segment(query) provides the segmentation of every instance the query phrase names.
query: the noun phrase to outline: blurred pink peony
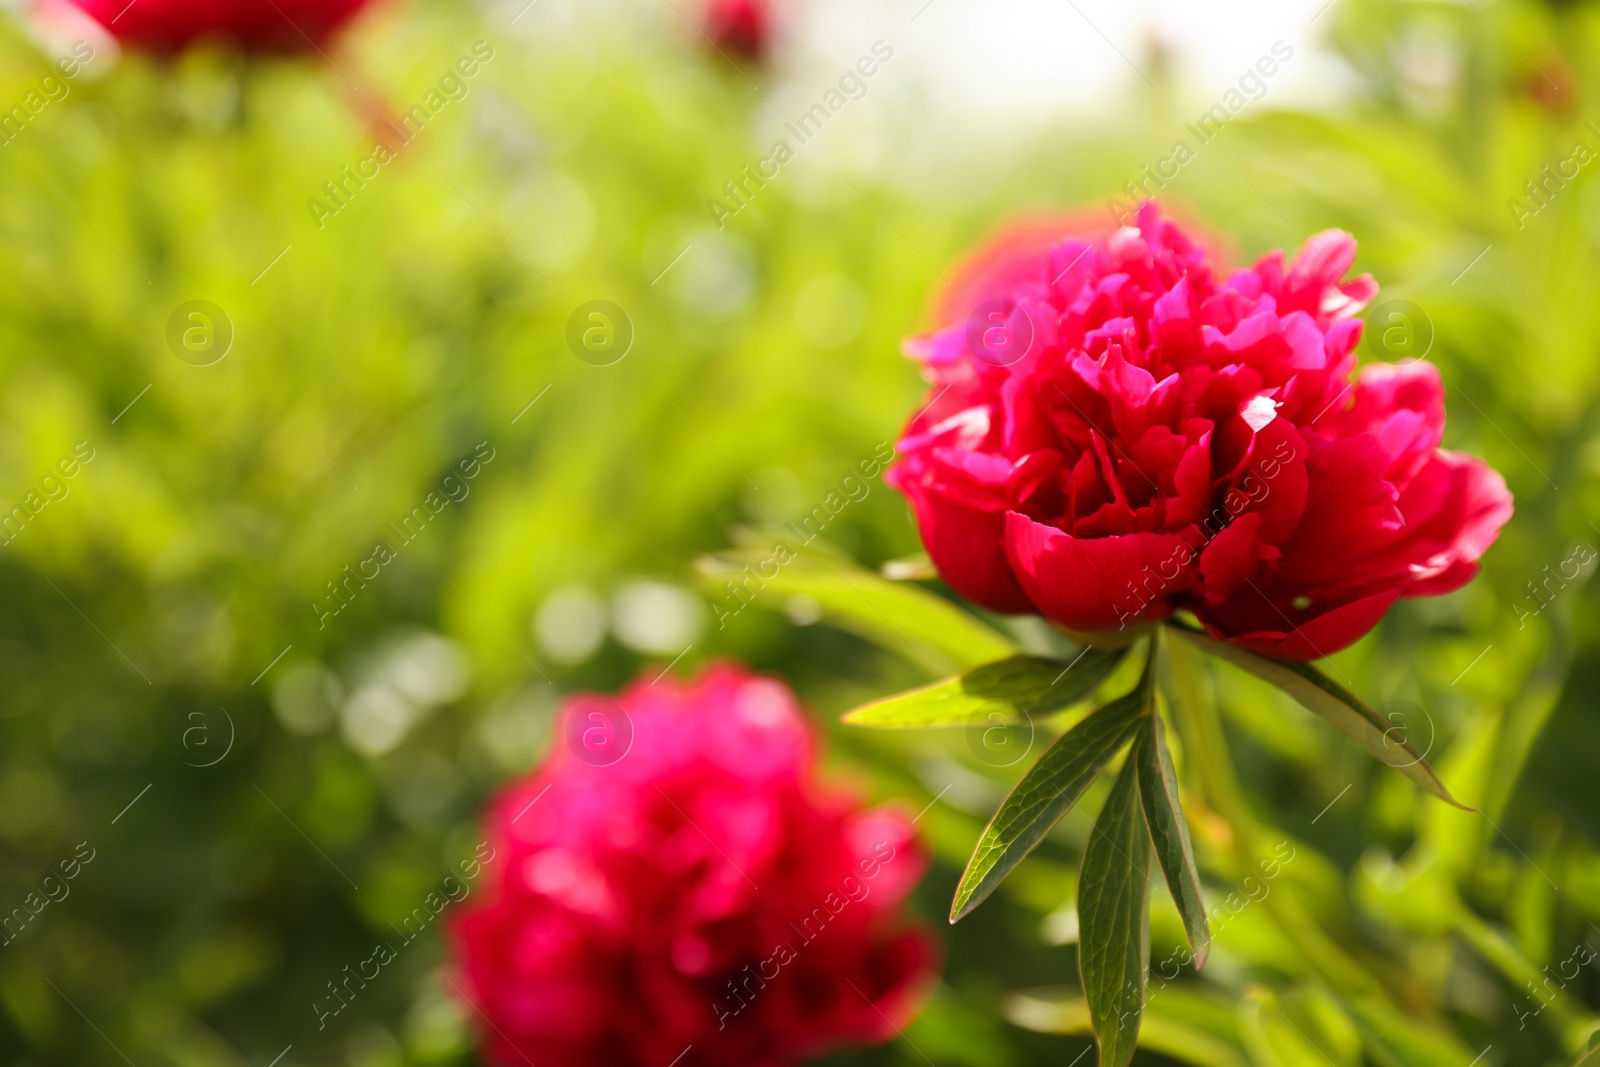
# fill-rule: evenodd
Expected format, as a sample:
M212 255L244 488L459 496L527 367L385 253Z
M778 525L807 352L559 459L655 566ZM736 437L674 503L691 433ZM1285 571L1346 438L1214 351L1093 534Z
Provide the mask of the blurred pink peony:
M70 0L123 42L157 52L175 52L205 39L228 40L254 51L294 52L319 47L372 0L130 0Z
M1438 370L1423 361L1355 367L1361 310L1378 289L1369 275L1344 279L1355 257L1355 240L1337 229L1315 234L1291 263L1275 251L1250 266L1219 275L1201 245L1147 202L1131 228L1064 227L1050 243L1037 225L978 253L977 266L959 271L937 331L907 342L931 383L932 399L909 423L886 480L908 496L931 559L950 586L992 611L1041 614L1072 631L1102 634L1191 610L1214 636L1276 658L1309 661L1342 649L1371 629L1397 598L1446 593L1467 583L1513 509L1503 478L1476 457L1441 450L1446 398Z
M704 20L704 32L717 48L755 60L764 58L770 46L773 28L773 14L770 0L708 0Z
M562 708L556 750L533 776L508 788L490 805L487 834L497 851L482 900L451 925L450 938L467 994L481 1014L485 1058L504 1067L532 1062L542 1067L664 1067L693 1046L679 1066L781 1067L843 1042L882 1042L909 1021L933 970L934 949L926 935L903 927L898 906L920 877L927 862L906 818L818 788L811 729L783 684L720 664L690 683L640 681L615 699L578 696Z

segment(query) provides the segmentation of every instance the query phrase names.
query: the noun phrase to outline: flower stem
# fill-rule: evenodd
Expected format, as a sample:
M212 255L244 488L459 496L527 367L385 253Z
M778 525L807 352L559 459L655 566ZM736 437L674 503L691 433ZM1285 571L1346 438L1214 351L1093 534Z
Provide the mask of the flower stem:
M1172 641L1168 657L1177 698L1174 702L1189 758L1197 765L1204 795L1231 828L1234 859L1242 874L1247 873L1265 856L1259 845L1260 830L1246 803L1231 760L1216 705L1201 693L1193 651L1178 641ZM1303 947L1315 972L1332 986L1356 994L1382 994L1381 987L1313 921L1287 886L1263 898L1269 911L1287 938Z

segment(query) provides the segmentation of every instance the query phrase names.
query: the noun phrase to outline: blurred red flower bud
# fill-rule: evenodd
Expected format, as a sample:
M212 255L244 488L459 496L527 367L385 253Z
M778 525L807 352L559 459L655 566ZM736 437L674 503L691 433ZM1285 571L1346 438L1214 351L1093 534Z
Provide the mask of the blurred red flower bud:
M319 47L372 0L130 0L70 0L121 41L155 52L176 52L202 40L226 40L253 51L292 52Z
M483 1030L485 1059L503 1067L535 1062L542 1067L665 1067L693 1046L685 1066L770 1067L794 1064L841 1042L881 1043L908 1022L933 972L932 941L902 923L899 904L920 878L927 861L904 815L862 806L817 784L812 730L783 684L722 664L688 684L640 681L614 699L578 696L561 709L554 752L534 775L509 787L490 805L487 834L493 858L483 865L483 891L450 929L454 954Z
M773 28L773 14L769 0L709 0L705 10L704 33L718 49L754 60L764 59L770 46Z

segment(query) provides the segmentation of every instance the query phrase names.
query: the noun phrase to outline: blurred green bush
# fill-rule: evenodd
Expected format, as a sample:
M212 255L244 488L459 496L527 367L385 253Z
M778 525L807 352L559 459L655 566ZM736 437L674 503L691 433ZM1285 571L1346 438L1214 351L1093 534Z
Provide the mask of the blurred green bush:
M482 796L538 757L559 694L734 654L795 683L830 736L836 773L916 810L950 787L920 823L941 861L918 897L933 924L1009 772L977 760L960 738L863 736L831 725L838 710L926 677L928 668L823 623L804 599L749 609L718 628L706 600L688 592L692 558L727 545L734 524L797 521L896 430L923 391L898 341L920 327L940 271L994 223L1030 206L1101 205L1178 137L1193 108L1164 86L1136 95L1110 134L1064 125L957 197L908 193L866 177L785 171L721 229L704 204L768 148L747 133L758 92L683 36L585 23L578 39L510 10L413 0L382 12L325 65L194 52L168 66L100 52L0 152L0 490L17 507L0 571L0 909L25 908L0 947L0 1048L9 1063L269 1064L437 1064L470 1061L470 1025L448 995L434 933L322 1032L311 1002L473 847ZM1600 917L1596 604L1586 579L1541 584L1580 545L1598 544L1600 206L1590 171L1552 185L1535 213L1525 186L1596 138L1600 17L1593 5L1343 2L1318 21L1356 72L1356 91L1333 113L1256 110L1207 144L1161 195L1253 255L1335 224L1356 233L1367 269L1410 317L1372 323L1370 357L1435 359L1451 387L1448 445L1482 453L1508 477L1519 509L1474 586L1436 602L1405 604L1339 664L1368 698L1424 708L1431 760L1481 815L1447 811L1282 700L1230 674L1214 677L1248 812L1293 852L1281 889L1312 938L1249 906L1219 932L1215 962L1155 996L1142 1059L1221 1064L1566 1064L1582 1049L1600 1000L1594 967L1563 976ZM1070 887L1087 820L1070 819L990 904L948 933L945 984L903 1041L833 1063L1070 1063L1086 1046L1070 997L1076 973ZM468 88L331 215L307 206L372 152L372 123L404 112L481 40L494 51ZM871 565L918 549L901 501L875 481L826 535ZM609 367L578 359L565 340L576 308L612 300L632 322L632 349ZM168 322L194 299L220 307L233 339L218 362L173 351ZM16 23L0 31L0 101L25 99L52 63ZM1220 903L1239 885L1223 820L1195 810L1204 874ZM1182 937L1175 915L1156 913L1157 959ZM1351 1013L1352 987L1392 1013Z

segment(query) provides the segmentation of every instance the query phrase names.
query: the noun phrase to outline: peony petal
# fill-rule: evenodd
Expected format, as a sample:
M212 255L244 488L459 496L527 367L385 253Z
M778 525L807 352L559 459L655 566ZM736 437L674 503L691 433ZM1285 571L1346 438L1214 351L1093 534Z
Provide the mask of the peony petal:
M1090 539L1077 538L1012 511L1005 516L1006 552L1022 588L1045 616L1074 630L1086 632L1114 631L1135 622L1164 617L1171 610L1167 599L1190 588L1198 577L1192 546L1199 538L1168 533L1141 533Z
M1437 595L1458 589L1475 575L1478 561L1497 538L1500 530L1513 514L1515 504L1502 476L1476 457L1441 450L1429 465L1446 471L1451 485L1447 507L1422 524L1417 538L1431 540L1439 547L1412 567L1412 580L1403 593L1407 596Z
M1166 521L1175 528L1198 522L1208 507L1211 483L1210 433L1208 429L1198 442L1187 447L1175 468L1173 476L1174 494L1167 499Z
M1260 562L1257 539L1261 525L1261 516L1257 513L1247 513L1240 516L1211 539L1200 554L1200 567L1204 582L1204 598L1211 603L1218 603L1233 595L1241 586L1255 578Z
M925 548L942 578L958 593L993 611L1008 614L1026 613L1035 610L1010 569L1002 540L1006 514L997 510L984 510L954 502L947 496L915 482L900 487L911 503Z
M1419 446L1431 450L1437 447L1445 422L1445 391L1437 366L1422 360L1400 363L1373 363L1362 367L1357 378L1352 404L1345 410L1331 413L1321 422L1325 429L1346 436L1377 430L1398 411L1414 412L1423 416L1423 425L1431 432L1431 443Z
M1264 630L1230 635L1208 621L1205 611L1197 609L1197 613L1213 636L1270 658L1305 662L1326 657L1349 646L1376 626L1398 596L1398 590L1389 590L1376 593L1339 606L1286 630ZM1260 597L1247 588L1245 594Z
M1312 236L1297 254L1288 271L1286 283L1291 286L1297 283L1328 285L1337 283L1350 268L1354 261L1357 248L1356 241L1349 233L1336 228L1322 231Z
M1282 332L1291 353L1288 366L1298 371L1323 369L1327 361L1325 338L1311 316L1303 312L1292 312L1282 319Z
M1375 538L1390 539L1404 524L1395 487L1383 477L1389 461L1375 435L1364 434L1346 440L1309 442L1311 454L1307 467L1309 481L1306 507L1294 536L1284 545L1280 579L1295 587L1309 588L1361 580L1362 574L1352 574L1353 563L1368 554Z
M1310 481L1307 465L1309 449L1299 431L1285 420L1279 418L1256 435L1244 462L1242 474L1230 485L1230 493L1240 493L1250 502L1242 506L1251 511L1260 513L1263 521L1259 536L1264 543L1283 546L1300 527L1310 494ZM1228 501L1229 494L1223 494L1224 506Z

